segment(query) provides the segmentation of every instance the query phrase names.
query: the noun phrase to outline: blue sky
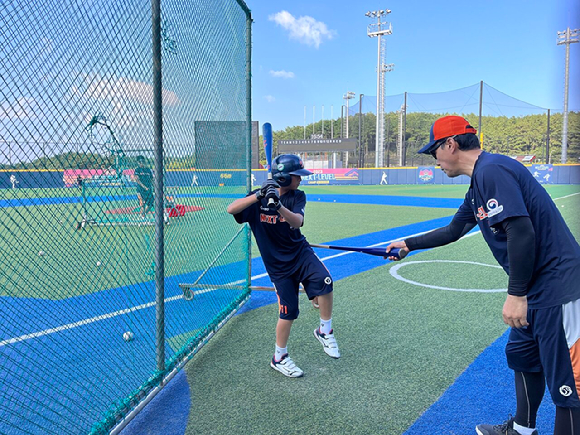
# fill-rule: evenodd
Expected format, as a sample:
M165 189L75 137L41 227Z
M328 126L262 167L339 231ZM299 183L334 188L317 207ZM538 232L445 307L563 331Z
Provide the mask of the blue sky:
M395 63L394 70L386 75L386 96L405 92L420 93L443 92L476 84L481 80L508 95L535 105L556 110L563 109L565 48L557 45L557 31L580 28L580 2L576 0L495 0L461 1L391 0L387 2L347 0L298 0L286 1L246 0L253 16L253 119L261 123L271 122L275 131L290 125L303 125L305 105L307 124L312 122L314 105L316 122L321 119L324 104L324 119L330 119L332 105L334 118L339 117L343 94L349 91L359 94L376 96L377 39L366 36L367 25L377 21L365 17L366 11L389 8L392 12L386 19L392 23L393 33L387 37L387 63ZM570 45L570 79L569 110L580 110L580 43Z

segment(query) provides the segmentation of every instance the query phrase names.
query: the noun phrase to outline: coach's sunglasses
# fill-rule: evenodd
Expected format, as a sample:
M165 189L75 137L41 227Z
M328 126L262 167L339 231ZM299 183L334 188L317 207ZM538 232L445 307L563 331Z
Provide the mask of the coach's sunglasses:
M439 142L434 149L430 151L430 153L434 159L437 159L436 154L436 150L447 142L448 139L455 139L456 135L452 135L454 136L450 136L439 141Z

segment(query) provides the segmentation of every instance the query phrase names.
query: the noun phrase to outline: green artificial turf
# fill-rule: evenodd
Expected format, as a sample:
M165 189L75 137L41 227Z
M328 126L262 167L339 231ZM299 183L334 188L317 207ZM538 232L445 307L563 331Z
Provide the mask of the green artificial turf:
M359 434L402 433L438 398L479 353L505 331L506 327L500 320L504 294L463 293L430 289L398 281L389 274L390 262L384 266L335 282L335 306L332 323L343 355L339 360L329 359L311 333L318 323L318 312L301 296L301 315L294 324L288 347L290 354L306 374L303 379L288 379L269 368L269 360L273 352L277 314L276 306L266 306L232 319L186 367L191 393L191 410L186 434L219 434L233 432L268 434L279 433L281 422L275 416L283 415L283 432L293 434L316 434L339 433ZM413 256L411 260L449 259L470 257L493 265L493 260L476 236L460 242L460 246L442 248ZM453 285L486 288L487 270L470 267L461 277L451 281L436 280L444 274L440 264L430 263L431 271L423 267L415 277L411 266L405 271L421 282ZM494 272L494 284L505 282L506 277ZM452 268L453 274L463 269Z
M303 185L299 187L308 195L321 194L367 195L384 195L401 196L424 197L451 198L463 198L469 186L465 184L457 185L374 185L370 186L360 185L309 186ZM580 185L544 185L547 191L554 197L564 196L573 193L580 192Z
M277 307L273 305L262 307L234 318L213 338L185 368L190 386L191 406L186 434L221 434L226 433L287 434L401 434L425 411L429 408L482 351L507 330L500 315L506 294L466 292L436 289L427 286L483 290L507 287L507 276L500 268L461 263L442 263L435 260L454 262L472 261L492 266L497 265L480 233L450 245L419 253L399 263L391 263L335 282L335 299L333 326L342 354L340 359L334 360L325 355L311 333L318 323L318 311L301 295L301 315L294 324L288 347L291 357L305 372L304 378L288 379L271 369L268 364L274 349ZM580 238L580 194L555 201L576 238ZM332 214L341 225L333 231L352 232L354 227L365 224L363 214L352 217L352 210L335 208ZM326 226L317 222L309 236L314 240L324 240ZM392 221L403 223L408 215L417 218L418 211L403 208ZM425 262L399 267L399 275L418 284L399 281L389 273L394 266L413 262ZM327 208L334 204L319 205L322 216L328 216ZM549 191L558 194L574 191L563 187ZM390 213L392 206L376 206L385 208L383 214Z

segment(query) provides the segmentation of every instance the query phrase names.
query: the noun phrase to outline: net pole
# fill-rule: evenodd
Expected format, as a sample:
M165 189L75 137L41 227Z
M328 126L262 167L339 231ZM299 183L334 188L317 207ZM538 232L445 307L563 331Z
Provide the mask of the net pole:
M549 152L550 146L550 109L547 109L547 122L546 143L545 163L549 165L549 160L550 150Z
M406 150L407 145L406 140L406 125L407 103L407 92L405 92L404 95L404 102L403 123L402 147L402 166L406 166L406 156L407 148Z
M482 109L483 89L483 81L480 81L480 85L479 106L479 120L478 131L479 137L481 144L480 144L483 149L482 137L483 139L482 130Z
M162 107L162 85L161 40L160 0L151 0L152 10L152 18L153 92L154 120L155 180L154 190L155 194L155 277L156 299L156 362L158 371L165 371L164 298L164 206L163 140Z
M251 92L251 31L252 19L250 11L246 9L246 95L246 166L247 170L246 179L247 194L251 191L251 145L252 141ZM251 239L248 226L246 224L247 274L247 285L251 286Z

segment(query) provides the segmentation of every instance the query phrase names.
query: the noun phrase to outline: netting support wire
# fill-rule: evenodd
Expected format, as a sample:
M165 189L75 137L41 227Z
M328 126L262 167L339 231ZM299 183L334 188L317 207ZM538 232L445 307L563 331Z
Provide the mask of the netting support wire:
M165 371L165 355L164 298L164 274L164 194L163 149L162 88L161 39L161 11L160 0L151 0L152 14L152 36L153 98L154 120L155 182L154 190L155 196L155 275L156 297L156 353L157 371Z
M251 290L272 291L276 291L275 287L269 286L249 286L225 284L222 285L218 284L191 284L183 283L177 285L183 290L189 290L197 287L203 289L198 291L194 291L194 295L206 293L209 291L222 289L227 290L234 290L238 291L247 289ZM299 292L305 293L304 285L299 285Z
M213 266L216 262L223 254L234 241L242 231L246 228L247 224L245 224L240 227L240 228L233 237L220 252L213 260L210 264L202 273L196 280L192 285L197 285L198 283L203 277Z
M235 309L225 318L183 359L167 376L163 378L162 382L156 387L130 412L108 433L111 435L118 435L142 409L155 397L184 366L215 334L218 331L222 328L224 324L228 322L247 301L251 295L248 294L246 298L240 302L237 308Z
M246 182L247 194L251 191L252 186L251 177L251 165L252 160L251 151L252 140L251 93L251 30L252 20L250 12L246 7L246 85L246 169ZM248 227L246 235L247 263L247 285L250 285L251 281L251 239ZM259 134L259 127L258 130L256 134Z

